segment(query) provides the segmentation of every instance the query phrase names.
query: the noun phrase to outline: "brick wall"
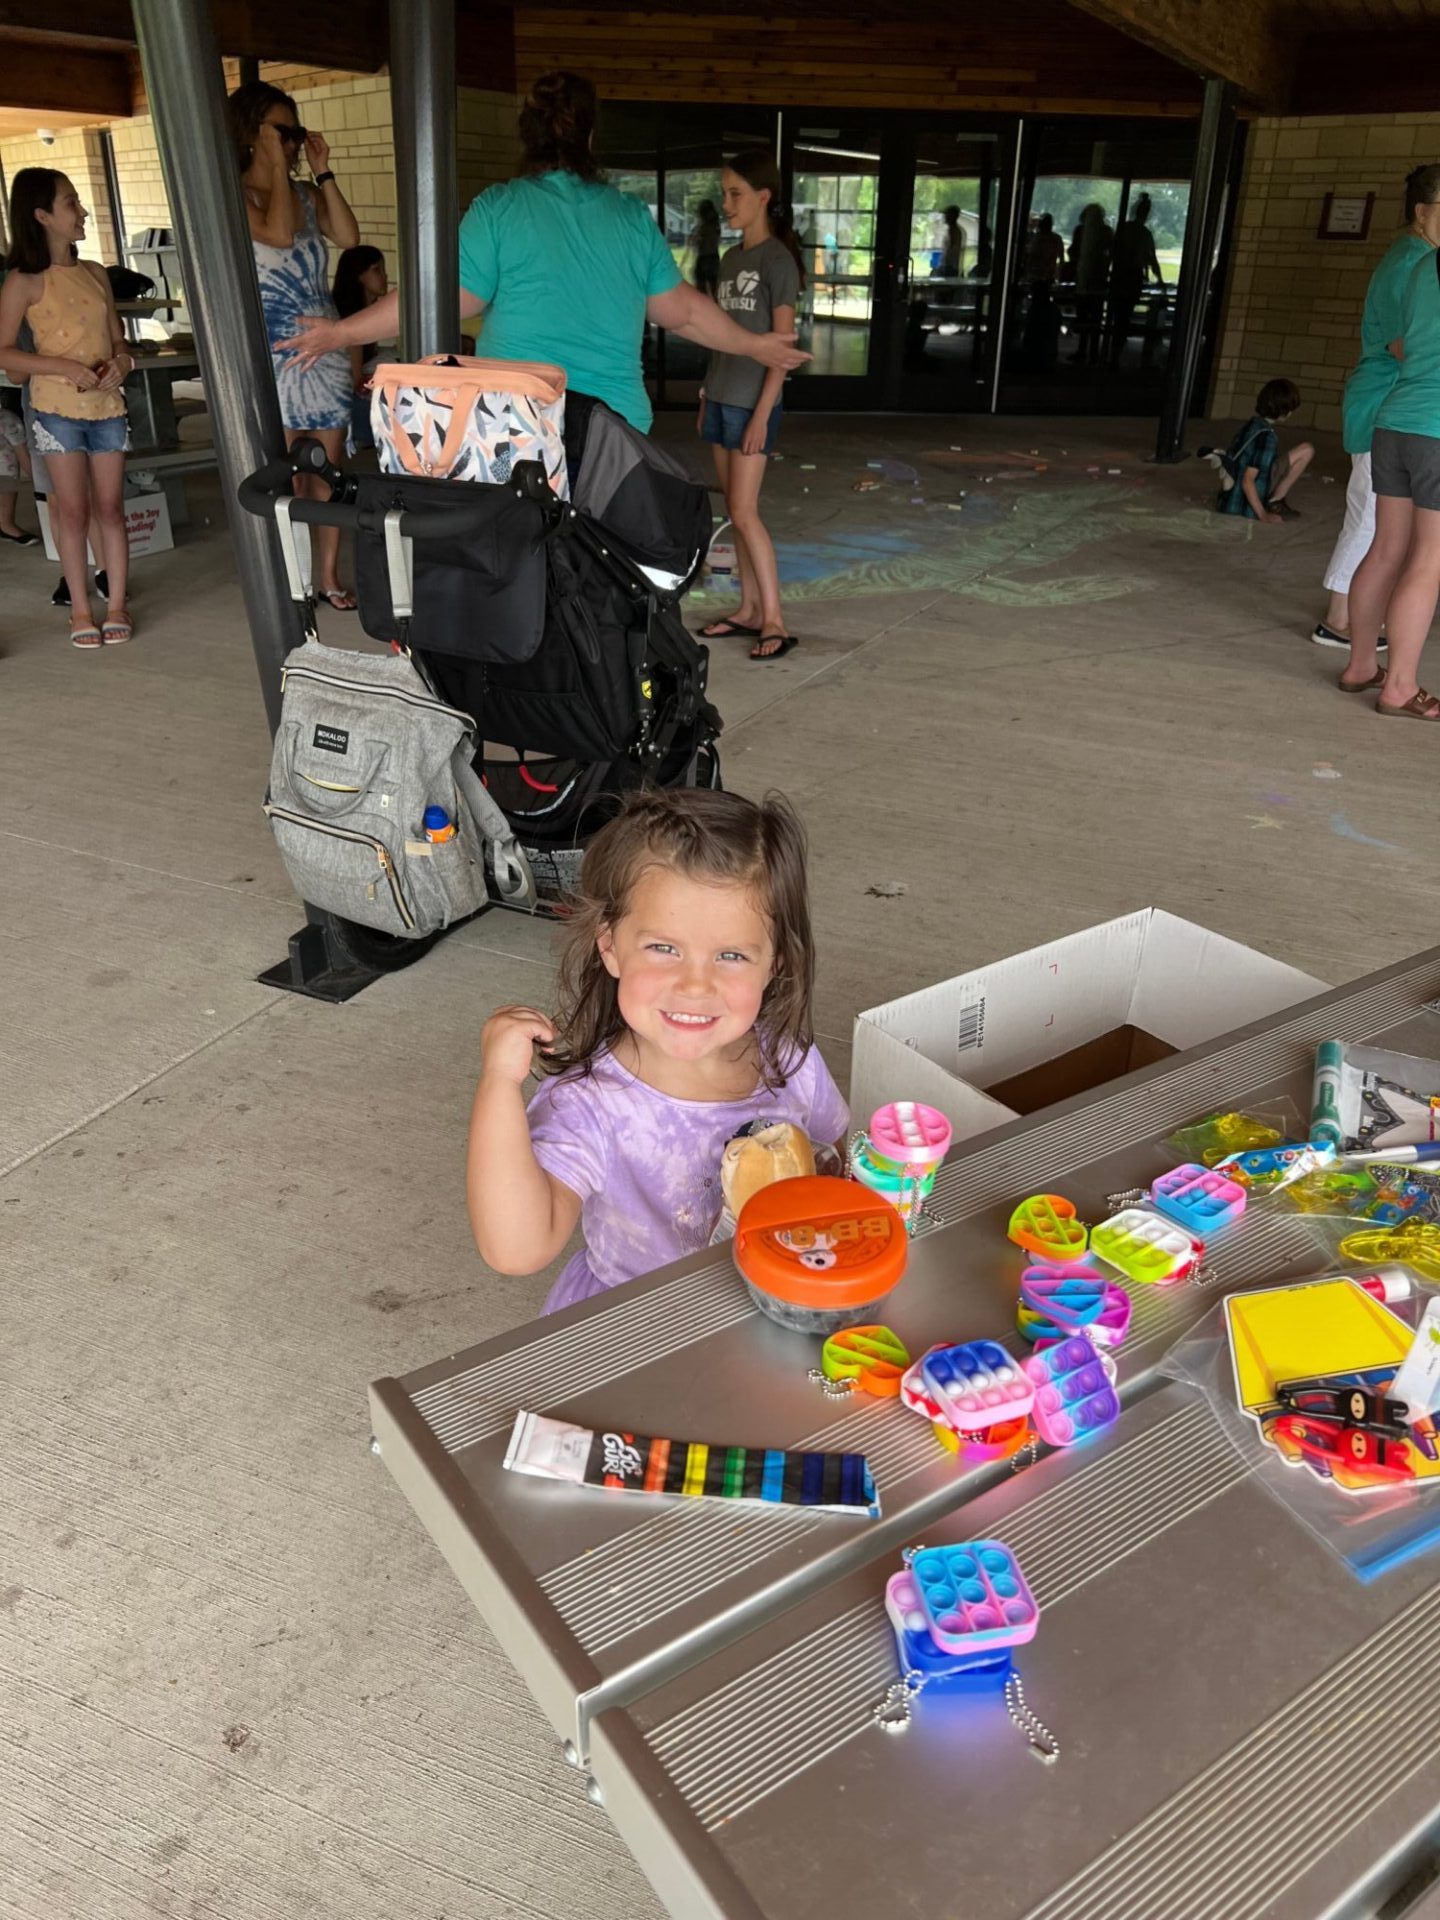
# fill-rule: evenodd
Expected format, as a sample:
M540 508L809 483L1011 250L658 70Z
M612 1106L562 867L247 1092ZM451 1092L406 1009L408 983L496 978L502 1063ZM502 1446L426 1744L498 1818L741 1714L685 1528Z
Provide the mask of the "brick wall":
M301 121L325 134L339 183L355 213L363 242L381 247L393 268L397 245L396 190L388 74L373 75L265 64L261 77L294 96ZM512 177L518 165L515 95L461 87L457 102L457 170L461 210L487 185ZM91 251L110 261L118 259L97 129L67 132L50 148L31 138L0 142L0 158L8 179L21 166L44 163L69 171L96 217L91 226ZM126 234L171 223L152 117L142 112L110 125ZM226 90L238 85L238 62L225 62Z
M20 169L38 165L56 169L70 177L90 214L83 254L113 264L118 258L98 129L76 128L58 134L53 145L46 145L33 135L11 138L0 143L0 161L8 187Z
M463 87L459 90L457 118L457 149L458 198L461 212L484 187L514 177L520 165L520 148L516 127L519 99L517 95Z
M1338 432L1342 386L1357 357L1360 316L1370 273L1399 230L1404 177L1413 166L1440 159L1440 113L1349 117L1261 118L1251 128L1210 409L1219 418L1246 415L1260 386L1270 377L1291 377L1304 396L1296 422ZM1369 237L1363 242L1317 238L1325 193L1352 195L1376 192Z

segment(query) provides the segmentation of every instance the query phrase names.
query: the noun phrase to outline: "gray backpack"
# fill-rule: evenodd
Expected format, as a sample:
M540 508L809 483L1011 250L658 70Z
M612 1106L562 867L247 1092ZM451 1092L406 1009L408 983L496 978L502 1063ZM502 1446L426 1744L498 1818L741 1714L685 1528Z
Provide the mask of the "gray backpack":
M288 656L284 667L281 723L275 738L266 810L291 882L305 901L366 927L405 938L420 938L476 912L487 903L486 844L497 891L507 902L534 905L533 883L508 821L472 768L475 726L470 716L440 701L410 657L337 650L310 639ZM439 842L425 837L426 808L440 807L457 832Z

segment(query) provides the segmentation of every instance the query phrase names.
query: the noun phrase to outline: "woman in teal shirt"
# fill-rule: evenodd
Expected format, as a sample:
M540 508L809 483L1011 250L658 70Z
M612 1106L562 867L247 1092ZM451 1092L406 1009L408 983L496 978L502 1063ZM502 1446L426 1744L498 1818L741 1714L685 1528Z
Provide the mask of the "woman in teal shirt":
M563 367L570 387L603 400L642 432L653 418L641 375L640 348L647 320L704 346L788 371L811 357L793 346L793 335L748 333L699 290L685 282L648 207L605 183L591 151L597 106L594 88L584 77L556 70L536 80L520 113L519 130L524 152L522 177L478 195L463 219L460 232L461 318L484 315L480 347L486 358L544 361ZM398 333L399 293L393 293L348 321L316 321L282 346L307 361L322 352Z
M1351 583L1375 536L1375 499L1371 477L1371 445L1376 415L1397 379L1400 362L1393 349L1403 329L1402 307L1411 274L1419 261L1429 256L1438 241L1425 230L1431 204L1440 194L1440 165L1425 165L1412 170L1405 183L1406 227L1394 241L1373 272L1366 292L1361 325L1361 357L1345 385L1342 421L1344 450L1351 456L1351 472L1347 488L1344 521L1329 562L1323 583L1330 597L1324 618L1315 627L1311 638L1318 644L1348 649L1350 642L1348 598Z
M1440 722L1440 702L1418 685L1419 661L1440 594L1440 279L1435 248L1440 244L1440 195L1411 205L1412 218L1429 246L1408 277L1403 300L1397 376L1374 416L1370 462L1376 502L1376 535L1350 586L1351 658L1339 685L1348 692L1377 687L1376 710L1383 715ZM1387 670L1378 668L1377 647L1383 623L1389 642ZM1435 193L1440 187L1440 168L1419 169Z

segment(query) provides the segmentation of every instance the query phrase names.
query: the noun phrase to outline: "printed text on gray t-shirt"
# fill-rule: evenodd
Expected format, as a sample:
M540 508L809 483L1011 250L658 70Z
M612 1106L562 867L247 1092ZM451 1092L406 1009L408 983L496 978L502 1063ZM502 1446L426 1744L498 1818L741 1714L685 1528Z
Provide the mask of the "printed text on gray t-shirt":
M794 308L799 290L799 270L788 248L781 241L769 237L753 248L733 247L721 261L716 297L719 304L742 329L757 334L772 331L774 309L783 306ZM761 395L766 369L748 357L712 352L704 386L707 399L720 404L754 409Z

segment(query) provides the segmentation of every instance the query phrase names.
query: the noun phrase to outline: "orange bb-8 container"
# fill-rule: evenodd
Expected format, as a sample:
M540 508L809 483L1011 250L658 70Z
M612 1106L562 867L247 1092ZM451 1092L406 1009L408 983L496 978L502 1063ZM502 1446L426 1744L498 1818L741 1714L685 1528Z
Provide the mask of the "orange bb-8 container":
M740 1212L733 1243L735 1262L755 1303L772 1319L793 1330L822 1336L865 1321L903 1276L908 1255L908 1236L898 1211L886 1201L853 1181L827 1176L805 1176L776 1183L756 1193Z

